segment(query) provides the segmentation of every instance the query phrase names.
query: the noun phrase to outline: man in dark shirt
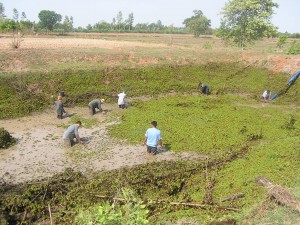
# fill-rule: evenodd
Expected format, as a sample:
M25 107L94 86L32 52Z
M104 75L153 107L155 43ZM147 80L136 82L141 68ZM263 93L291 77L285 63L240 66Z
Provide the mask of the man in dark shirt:
M104 99L98 100L100 99L96 99L92 100L88 105L89 109L91 115L94 115L96 112L96 108L100 110L101 111L102 111L101 104L104 103Z

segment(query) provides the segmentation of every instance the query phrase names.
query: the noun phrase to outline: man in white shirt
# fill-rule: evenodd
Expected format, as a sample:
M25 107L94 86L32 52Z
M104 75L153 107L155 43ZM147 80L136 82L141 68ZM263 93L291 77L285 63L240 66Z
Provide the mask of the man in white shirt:
M271 94L270 90L265 90L262 95L261 98L265 100L266 102L266 100L270 100Z
M122 109L126 108L125 101L126 100L124 100L126 95L124 90L123 92L118 94L118 104L119 108L123 108Z
M143 144L147 146L147 152L152 154L154 155L158 154L158 152L157 148L158 144L162 147L161 148L163 147L161 133L156 127L157 127L157 122L155 121L153 121L149 124L151 124L151 128L147 129L146 134L145 132L144 142Z

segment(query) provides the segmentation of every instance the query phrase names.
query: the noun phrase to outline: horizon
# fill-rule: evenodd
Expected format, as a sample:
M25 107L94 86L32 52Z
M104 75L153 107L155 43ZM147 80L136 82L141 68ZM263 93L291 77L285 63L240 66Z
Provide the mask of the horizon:
M64 2L57 0L46 0L42 1L34 0L29 1L25 0L2 0L1 2L5 9L5 14L8 18L12 18L14 7L18 10L19 14L25 12L27 19L33 22L39 23L38 14L41 10L47 10L54 11L62 16L62 22L65 16L72 16L74 20L73 26L76 28L81 27L86 28L89 24L93 25L99 22L104 21L110 23L117 16L118 12L122 12L123 20L127 19L129 14L133 12L134 20L134 26L138 23L155 23L159 20L166 26L185 27L182 23L185 19L193 16L193 10L201 10L206 17L211 20L211 28L216 30L220 25L221 16L220 14L227 0L211 0L209 4L203 0L172 0L164 0L163 2L156 0L149 2L140 2L136 0L128 0L127 2L120 0L104 0L100 1L90 0L73 2L70 0L64 0ZM300 6L300 1L292 0L273 0L280 5L278 8L274 8L274 14L271 20L274 26L278 27L278 31L284 33L300 33L298 25L300 21L300 15L297 11Z

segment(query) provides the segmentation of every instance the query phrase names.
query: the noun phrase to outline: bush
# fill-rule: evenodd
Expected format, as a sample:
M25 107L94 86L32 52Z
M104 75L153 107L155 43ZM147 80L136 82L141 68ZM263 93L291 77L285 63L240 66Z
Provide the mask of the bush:
M209 42L205 42L203 46L204 49L212 49L213 47L213 43Z
M291 44L291 45L287 53L289 55L296 55L300 54L300 43L295 41L294 40Z
M278 40L277 45L278 48L282 48L287 42L288 36L286 35L280 35Z
M15 144L16 140L15 142L15 139L9 134L10 133L3 128L0 128L0 148L7 148Z
M295 117L292 115L290 115L289 121L288 121L281 127L284 129L295 129L295 125L294 127L296 121Z
M97 204L87 210L81 211L79 213L75 220L75 224L82 225L89 224L102 225L106 224L123 225L129 224L127 225L135 224L144 225L149 224L147 217L148 211L140 198L136 196L136 195L131 189L122 189L122 193L125 203L124 205L114 204L110 205L109 202L105 202L105 203L101 205Z

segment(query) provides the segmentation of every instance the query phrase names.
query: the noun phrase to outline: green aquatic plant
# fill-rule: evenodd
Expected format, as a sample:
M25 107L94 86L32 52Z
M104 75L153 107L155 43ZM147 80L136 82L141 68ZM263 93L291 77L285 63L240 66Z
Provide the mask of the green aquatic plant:
M3 148L7 148L15 144L16 142L16 140L11 136L9 132L2 127L0 129L0 149Z

